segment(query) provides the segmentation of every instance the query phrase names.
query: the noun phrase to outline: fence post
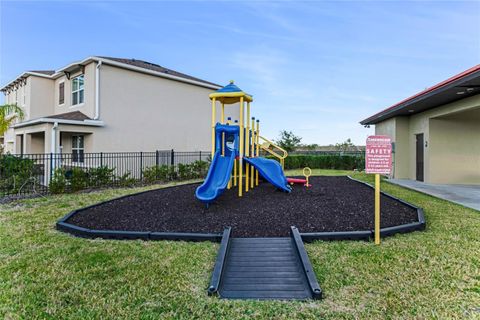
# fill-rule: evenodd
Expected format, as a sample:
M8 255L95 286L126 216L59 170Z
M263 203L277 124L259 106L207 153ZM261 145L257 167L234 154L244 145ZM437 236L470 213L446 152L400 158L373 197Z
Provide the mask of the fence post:
M101 152L100 155L100 167L103 167L103 152Z
M175 162L174 161L175 156L174 153L175 155L174 149L171 149L171 166L174 166Z
M140 155L140 180L143 180L143 153L141 150Z
M50 156L50 170L49 175L47 180L47 184L49 184L51 178L53 173L53 154L51 151Z
M159 166L159 152L160 151L156 150L156 157L155 161L157 162L155 162L157 167Z
M203 152L199 151L199 161L202 161L202 153Z

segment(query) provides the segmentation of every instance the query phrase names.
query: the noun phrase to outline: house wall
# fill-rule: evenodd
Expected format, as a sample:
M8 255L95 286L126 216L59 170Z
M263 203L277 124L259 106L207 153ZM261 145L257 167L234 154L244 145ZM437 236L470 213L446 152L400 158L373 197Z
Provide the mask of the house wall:
M61 124L58 129L61 133L62 149L62 153L72 153L72 135L84 135L84 153L100 152L104 152L104 150L96 150L93 148L95 140L98 134L104 128L100 127L91 127L85 126L69 125Z
M403 179L408 178L410 170L409 155L409 117L397 117L395 123L396 124L395 131L395 136L396 140L395 147L395 178Z
M71 73L69 80L65 75L60 77L54 81L54 111L50 114L58 114L76 111L79 111L93 119L95 112L95 74L96 62L92 62L84 67L84 103L82 104L72 105L72 80L77 76L82 74L81 70ZM65 97L63 105L59 103L59 86L61 82L64 82Z
M38 154L46 152L45 151L45 134L40 132L36 133L33 133L25 136L28 137L29 135L30 141L30 153Z
M394 177L397 177L398 175L396 171L398 161L397 160L397 141L396 137L397 133L397 118L392 118L375 125L375 134L378 135L385 135L391 138L391 140L395 145L395 149L392 157L393 167L394 168L392 173Z
M480 166L480 117L474 116L480 106L480 95L476 95L408 117L396 117L376 124L376 134L385 134L391 136L396 145L395 156L395 178L416 180L416 134L423 133L426 146L424 150L424 180L429 183L474 184L480 184L479 170Z
M31 83L30 88L30 93L29 97L30 99L28 108L29 112L27 120L41 117L51 115L54 113L54 97L53 93L54 87L54 81L50 79L39 77L31 76L27 79L29 79Z
M214 90L197 86L140 73L118 68L104 64L101 68L100 81L100 119L105 123L104 127L97 131L93 140L93 149L97 151L131 151L173 149L183 151L211 150L211 102L208 95ZM238 119L238 106L226 106L226 116L233 115ZM217 119L220 120L220 107L217 108Z
M18 128L15 129L15 135L24 135L24 153L50 153L50 140L51 138L50 133L52 124L38 124L30 126Z
M457 115L430 119L430 144L429 142L431 164L430 162L430 183L437 183L476 184L480 184L480 108L469 112L462 112Z
M375 125L375 134L378 135L384 135L388 136L392 139L392 143L396 141L395 137L396 133L396 118L392 118L387 120L386 120Z
M32 77L26 77L26 83L15 90L10 92L9 94L5 94L5 104L16 104L21 107L24 111L26 120L30 118L31 111L30 110L30 103L31 99L30 97L31 89ZM15 153L17 148L16 144L17 144L15 132L13 128L10 128L5 132L3 140L4 148L4 152ZM20 120L17 120L13 123L18 123Z

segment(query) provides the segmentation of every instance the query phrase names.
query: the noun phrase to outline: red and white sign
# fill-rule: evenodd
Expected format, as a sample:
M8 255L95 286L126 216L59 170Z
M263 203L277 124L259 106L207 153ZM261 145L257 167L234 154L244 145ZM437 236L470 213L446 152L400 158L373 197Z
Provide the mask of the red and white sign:
M390 174L392 170L392 146L390 137L386 136L369 136L366 141L366 163L365 161L366 169L366 173L371 174Z

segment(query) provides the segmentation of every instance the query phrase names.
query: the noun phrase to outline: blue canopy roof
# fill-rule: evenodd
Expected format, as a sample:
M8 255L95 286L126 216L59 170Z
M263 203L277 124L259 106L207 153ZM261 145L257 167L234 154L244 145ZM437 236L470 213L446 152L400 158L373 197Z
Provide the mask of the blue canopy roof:
M222 88L217 90L216 92L244 92L240 88L233 83L233 81L230 81L230 83Z

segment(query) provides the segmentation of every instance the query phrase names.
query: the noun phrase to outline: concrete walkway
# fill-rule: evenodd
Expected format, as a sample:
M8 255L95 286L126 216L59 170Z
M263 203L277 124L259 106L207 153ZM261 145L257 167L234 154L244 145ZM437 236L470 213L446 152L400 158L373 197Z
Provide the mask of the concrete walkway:
M399 179L389 179L388 181L392 183L440 198L471 208L475 209L480 211L480 185L456 185L434 184L429 184L413 180Z

